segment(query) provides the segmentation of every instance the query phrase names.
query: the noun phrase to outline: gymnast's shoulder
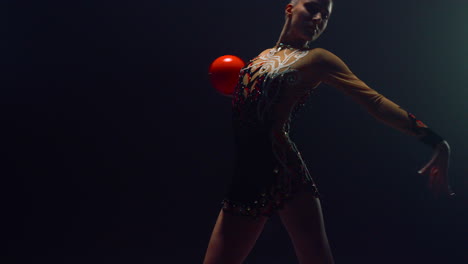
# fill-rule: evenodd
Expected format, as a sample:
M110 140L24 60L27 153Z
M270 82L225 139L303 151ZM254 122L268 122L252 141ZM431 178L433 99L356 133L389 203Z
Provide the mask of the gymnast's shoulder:
M349 71L349 69L342 59L333 53L323 48L312 48L309 52L305 58L307 66L311 68L316 70L327 71L332 71L345 72Z

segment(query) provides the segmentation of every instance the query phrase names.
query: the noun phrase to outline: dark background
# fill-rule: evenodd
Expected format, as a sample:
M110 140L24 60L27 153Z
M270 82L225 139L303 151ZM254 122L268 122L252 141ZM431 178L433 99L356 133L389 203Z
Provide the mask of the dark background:
M230 99L217 94L209 84L207 70L210 62L221 55L232 54L247 60L275 44L282 27L284 1L98 1L2 1L0 8L0 80L2 187L2 239L6 243L4 256L11 263L201 263L225 190L233 158ZM426 179L416 173L431 157L431 149L414 139L377 122L358 105L331 87L321 86L294 122L292 135L320 188L328 235L337 263L468 263L468 154L466 137L468 129L467 88L468 28L466 22L468 3L460 0L415 0L411 1L337 0L328 29L315 45L329 50L341 57L359 77L372 87L414 114L447 139L452 148L451 175L457 198L434 200L425 189ZM272 217L246 263L296 263L293 248L278 218Z

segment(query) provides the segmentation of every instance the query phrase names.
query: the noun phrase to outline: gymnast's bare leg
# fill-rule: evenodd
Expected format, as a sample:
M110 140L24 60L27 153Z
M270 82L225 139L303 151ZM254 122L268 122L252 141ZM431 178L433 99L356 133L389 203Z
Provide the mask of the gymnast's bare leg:
M232 215L221 210L218 217L210 239L203 264L239 264L243 262L254 246L263 229L264 225L268 218L262 216L255 220L249 217L238 215Z
M320 200L312 195L312 193L303 192L295 195L294 199L285 203L284 208L278 212L282 222L288 232L294 246L300 264L333 264L334 262L325 230L324 222L321 209Z

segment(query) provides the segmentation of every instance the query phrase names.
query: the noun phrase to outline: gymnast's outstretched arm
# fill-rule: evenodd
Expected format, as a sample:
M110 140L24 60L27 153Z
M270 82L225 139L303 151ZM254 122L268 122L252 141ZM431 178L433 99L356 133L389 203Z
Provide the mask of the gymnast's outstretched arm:
M373 116L378 120L409 135L416 137L424 143L432 147L434 154L430 161L418 172L429 176L429 187L434 194L439 195L453 195L450 189L448 181L448 172L450 153L450 147L448 143L412 114L402 108L398 105L368 86L355 75L342 60L332 53L323 49L314 49L311 56L309 57L311 66L321 81L340 90L365 108Z

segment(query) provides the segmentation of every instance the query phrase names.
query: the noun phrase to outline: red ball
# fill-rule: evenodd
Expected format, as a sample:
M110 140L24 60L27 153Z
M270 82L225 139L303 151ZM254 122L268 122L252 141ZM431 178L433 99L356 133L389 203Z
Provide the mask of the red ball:
M211 83L215 89L219 92L224 95L232 95L237 84L240 70L245 66L245 62L238 57L231 55L226 55L218 58L213 61L209 68L209 76Z

